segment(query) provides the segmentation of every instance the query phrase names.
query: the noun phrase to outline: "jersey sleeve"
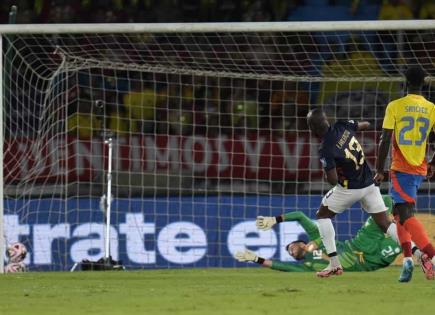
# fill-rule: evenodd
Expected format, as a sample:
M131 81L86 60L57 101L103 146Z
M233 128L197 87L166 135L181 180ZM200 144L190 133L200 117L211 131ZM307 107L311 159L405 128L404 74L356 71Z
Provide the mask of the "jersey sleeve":
M346 127L351 130L353 131L357 131L358 129L358 122L353 120L350 120L346 122Z
M272 261L272 264L271 269L280 271L289 272L297 272L314 271L313 267L307 266L304 264L287 263L278 261Z
M301 264L298 264L287 262L272 261L272 264L271 269L280 271L289 272L299 272L314 271L318 271L322 270L327 267L330 263L326 260L322 259L314 259L316 260L311 259L311 260L305 262Z
M303 213L300 211L295 211L293 212L289 212L285 214L284 215L284 221L297 221L301 225L308 235L310 240L310 241L314 241L318 246L321 244L321 240L319 231L317 225L309 218Z
M319 151L319 155L320 161L324 170L327 171L332 169L336 167L336 165L334 155L334 144L328 142L331 142L329 141L325 141Z
M393 108L393 104L391 103L389 103L386 109L382 127L384 129L394 129L395 125L395 120Z

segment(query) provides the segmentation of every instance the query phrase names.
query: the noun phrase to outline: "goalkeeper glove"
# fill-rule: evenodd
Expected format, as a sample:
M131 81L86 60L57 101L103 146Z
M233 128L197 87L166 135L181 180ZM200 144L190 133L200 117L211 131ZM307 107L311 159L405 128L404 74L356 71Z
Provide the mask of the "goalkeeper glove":
M268 217L258 216L256 220L256 225L258 229L266 231L266 230L270 230L277 222L277 218L275 217Z
M235 257L239 262L254 262L260 264L264 264L262 263L266 260L262 258L257 256L255 253L249 250L245 250L244 252L240 251L236 252Z

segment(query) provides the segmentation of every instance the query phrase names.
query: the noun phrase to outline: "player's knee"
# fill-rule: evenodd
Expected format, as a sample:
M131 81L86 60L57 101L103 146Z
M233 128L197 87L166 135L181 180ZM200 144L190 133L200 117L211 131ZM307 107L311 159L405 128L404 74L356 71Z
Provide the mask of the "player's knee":
M323 210L322 209L321 207L318 211L317 209L316 216L316 218L319 219L325 218L325 214Z
M321 210L318 210L316 213L316 218L319 219L323 218Z
M322 219L331 218L335 216L335 213L328 209L328 207L322 205L318 210L316 213L316 218L318 219Z
M393 213L397 216L399 217L399 223L403 225L407 219L408 219L414 216L415 206L413 203L402 203L398 204L395 204Z
M382 231L386 232L391 222L387 215L386 216L386 212L383 212L374 214L371 215L376 224L377 224Z

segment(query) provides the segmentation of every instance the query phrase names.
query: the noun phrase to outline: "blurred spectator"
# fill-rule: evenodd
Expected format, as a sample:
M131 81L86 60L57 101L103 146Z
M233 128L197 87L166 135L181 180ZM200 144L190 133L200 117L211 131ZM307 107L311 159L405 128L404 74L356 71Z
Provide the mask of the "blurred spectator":
M427 29L427 31L415 33L416 32L406 32L405 36L410 39L403 47L403 57L407 60L409 64L420 64L430 76L435 76L435 64L434 60L435 42L435 35L433 31Z
M212 137L220 135L221 130L221 126L226 124L223 121L223 116L220 111L222 102L220 95L220 91L219 80L215 80L211 78L203 81L197 99L195 100L193 114L194 112L194 121L195 129L194 133Z
M218 102L213 100L209 100L203 109L199 114L197 113L195 122L198 130L196 133L211 137L217 137L220 133L221 120L221 116L219 110Z
M193 124L193 115L191 110L185 109L174 108L169 110L168 121L170 134L181 135L188 135L192 134Z
M379 118L383 117L383 106L375 106L387 104L388 100L398 96L399 86L398 82L367 82L361 81L351 82L339 79L355 77L371 77L376 76L381 77L385 75L376 58L367 48L360 38L351 38L346 48L346 53L327 62L322 69L322 75L326 77L338 78L336 82L332 81L322 82L320 88L320 94L318 98L318 104L325 106L326 111L332 117L337 117L337 119L359 119L363 117L368 120L375 126L379 127L382 122Z
M30 9L21 9L19 14L17 14L16 21L17 24L27 24L32 23L34 18L34 14L32 10Z
M18 23L53 23L84 22L88 23L139 22L201 22L220 21L224 22L239 21L285 21L289 13L309 2L302 0L271 0L267 1L261 0L80 0L76 1L58 0L2 0L0 4L0 22L7 23L7 14L12 4L18 5ZM412 11L416 11L418 17L426 19L433 15L433 0L417 1L384 0L380 10L379 19L409 19L413 16ZM367 4L371 6L379 5L381 1L369 0L364 1L356 0L348 0L354 15L358 9ZM327 6L332 13L334 6L343 6L347 1L342 1L329 0ZM424 1L421 11L416 4Z
M108 129L112 132L117 135L121 135L128 134L135 131L133 125L131 128L130 124L130 120L125 116L125 112L121 109L113 109L108 115L107 120L108 118Z
M144 86L144 82L139 78L135 78L131 80L131 90L122 98L127 111L127 115L130 119L132 127L133 128L142 132L147 133L154 131L154 122L156 106L162 101L162 96L157 94L157 92L151 86L147 87Z
M290 82L228 79L170 74L147 76L134 71L115 72L91 69L82 71L90 76L83 79L83 73L79 72L80 99L105 99L112 108L108 124L117 134L129 131L147 133L159 131L165 133L184 134L195 133L217 135L226 127L243 133L248 129L256 132L258 128L288 130L302 128L309 98L302 84ZM331 38L342 39L342 42L321 42L324 34L298 33L224 34L209 36L179 36L176 40L160 34L154 35L118 36L110 44L92 37L80 53L89 57L97 56L109 62L122 63L162 65L172 69L193 65L194 70L214 70L224 72L301 76L362 76L384 75L378 60L383 66L390 61L392 75L398 67L397 40L394 32L377 32L380 44L378 59L361 43L350 42L344 53L337 58L337 46L343 47L349 35L333 34ZM85 0L77 1L53 0L18 1L19 10L18 21L25 24L31 21L50 22L108 22L193 21L241 21L268 21L281 19L297 6L305 3L301 0L283 1L235 0ZM323 104L343 104L350 102L359 106L362 101L374 104L383 95L389 95L397 89L397 83L344 82L340 81L322 83L318 101ZM414 58L429 68L432 63L433 39L423 40L422 32L414 35L406 33L404 38L411 39L402 50L407 60ZM412 18L411 7L404 1L392 0L383 2L379 19L397 19ZM81 108L69 118L77 123L71 125L82 137L89 137L89 131L77 131L80 126L93 125L91 117L87 123L83 116L86 112ZM419 14L420 18L433 18L435 2L427 0L422 2ZM327 53L318 50L329 49L329 56L336 58L327 62L320 71ZM373 4L374 0L367 1L354 0L353 5ZM8 10L12 0L0 3L1 10ZM327 6L340 5L344 2L330 0ZM423 36L434 36L429 32ZM370 50L377 44L372 42Z
M422 5L419 11L418 17L421 19L435 19L435 1L433 0L425 0Z
M271 9L269 6L269 2L265 2L260 0L256 0L246 6L242 19L244 21L249 22L253 22L270 21L272 16L271 15Z
M231 119L233 131L238 134L242 134L246 132L257 132L258 124L258 107L256 101L253 99L247 99L243 100L235 100L231 103L232 107Z
M279 0L271 0L267 1L255 0L253 1L242 1L242 5L243 15L242 20L245 21L255 22L266 21L285 21L290 11L299 5L303 4L303 0L289 0L285 1Z
M410 7L405 1L401 0L388 0L383 3L380 10L379 17L380 20L395 20L412 19L413 17L412 9Z
M228 104L231 116L231 126L236 134L242 134L246 132L258 132L259 122L259 110L258 101L256 96L257 92L253 89L248 87L250 83L245 80L237 80L233 81L232 94Z
M273 0L269 1L271 8L272 13L271 15L273 20L278 21L285 21L290 12L303 3L303 0L290 0L286 1L278 0Z
M193 105L194 103L196 90L194 84L194 79L190 76L181 76L177 78L178 83L174 83L170 85L168 96L169 102L168 115L167 113L170 134L183 135L187 135L192 134L193 130L194 117L193 112Z
M78 105L77 111L68 117L68 131L70 135L77 137L81 139L89 139L96 135L101 128L102 127L101 120L96 117L92 112L92 107L90 103L86 101L81 101Z
M299 129L305 129L306 125L306 115L308 112L308 94L297 82L283 82L275 81L272 85L272 94L270 100L271 129L283 133L289 131L295 131Z

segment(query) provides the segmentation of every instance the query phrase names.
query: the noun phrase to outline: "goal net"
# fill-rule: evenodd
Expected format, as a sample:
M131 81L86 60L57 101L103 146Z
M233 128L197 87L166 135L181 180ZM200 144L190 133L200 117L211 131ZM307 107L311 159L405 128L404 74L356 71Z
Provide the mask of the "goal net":
M268 216L299 210L314 218L322 196L331 187L323 181L317 151L319 143L307 131L305 117L310 107L323 106L331 119L363 119L371 122L372 129L359 135L368 161L372 166L386 103L404 93L402 71L409 65L421 65L430 75L424 94L433 101L434 92L430 77L434 75L435 25L432 21L393 22L183 24L165 25L95 25L1 26L3 49L3 187L4 199L3 232L6 244L21 240L30 250L26 262L31 270L65 270L84 259L97 260L104 255L104 217L102 197L107 189L108 148L104 139L113 138L113 162L111 207L110 254L130 268L205 267L241 267L232 256L237 250L252 249L261 257L292 261L284 247L291 241L308 237L298 223L287 222L268 232L258 232L255 226L256 215ZM356 204L353 209L338 216L335 222L338 239L345 240L353 236L367 217ZM431 185L426 182L418 200L419 214L430 231L435 230ZM388 191L387 182L381 189Z

